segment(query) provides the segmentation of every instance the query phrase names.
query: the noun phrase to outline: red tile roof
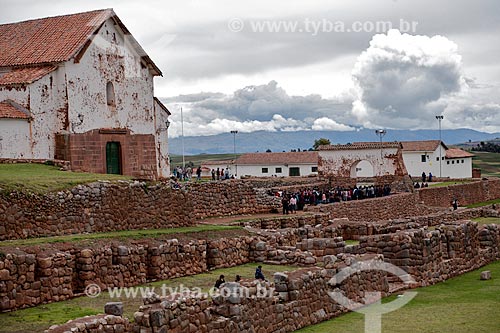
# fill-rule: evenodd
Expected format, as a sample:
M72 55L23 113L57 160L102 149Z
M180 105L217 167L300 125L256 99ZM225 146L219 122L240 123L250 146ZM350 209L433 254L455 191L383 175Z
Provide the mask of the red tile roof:
M233 164L234 162L234 160L207 160L202 163L202 167L204 165L220 165Z
M39 67L25 67L12 69L4 73L0 73L0 85L8 85L25 84L29 84L41 78L47 74L53 71L58 67L54 66L45 66Z
M401 148L401 144L398 142L355 142L356 143L341 145L342 144L332 145L324 145L317 148L320 150L351 150L370 149L393 148Z
M435 151L438 147L440 142L439 140L428 140L424 141L402 141L401 143L403 147L403 151L410 151L427 152L431 152ZM447 149L446 145L442 143L445 149Z
M287 164L318 164L318 152L283 152L281 153L251 153L245 154L239 157L236 161L236 165L271 165L278 164L276 165Z
M474 155L468 152L461 149L455 148L451 148L447 150L446 149L446 153L445 157L448 159L453 158L462 158L473 157Z
M23 108L19 105L10 100L5 100L1 102L0 103L0 118L22 119L30 119L29 113L28 113L26 109Z
M126 34L130 33L116 15L112 9L105 9L81 13L52 17L0 25L0 67L9 67L39 64L51 64L64 62L70 60L84 48L86 43L108 18L112 18ZM130 42L155 75L161 75L161 72L146 54L130 34Z

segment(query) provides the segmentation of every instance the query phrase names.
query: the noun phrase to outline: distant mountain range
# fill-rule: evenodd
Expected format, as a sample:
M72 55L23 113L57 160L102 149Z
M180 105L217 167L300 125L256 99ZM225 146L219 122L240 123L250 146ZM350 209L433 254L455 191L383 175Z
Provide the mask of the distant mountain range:
M374 130L360 129L361 130L347 132L325 131L268 132L260 131L249 133L236 133L236 153L259 152L264 152L269 149L273 152L289 151L293 149L308 150L313 146L315 140L321 138L329 139L334 144L345 144L350 142L369 141L378 141L379 137L375 134ZM220 135L191 137L184 137L184 155L233 153L233 134L229 133L219 134ZM447 144L452 145L461 143L482 141L500 138L500 133L486 133L468 129L456 129L454 130L441 130L442 140ZM387 130L387 134L383 137L383 141L399 141L432 140L439 139L439 132L435 130ZM182 138L169 138L169 150L171 154L182 155Z

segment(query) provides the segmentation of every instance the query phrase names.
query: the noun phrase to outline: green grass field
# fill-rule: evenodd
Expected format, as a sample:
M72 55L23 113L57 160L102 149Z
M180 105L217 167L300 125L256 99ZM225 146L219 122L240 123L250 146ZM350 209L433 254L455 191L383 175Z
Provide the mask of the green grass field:
M193 233L210 232L222 232L228 230L243 230L243 228L238 226L214 225L198 225L200 226L157 229L139 230L127 230L110 232L106 232L86 234L79 234L59 236L12 240L0 241L0 247L7 246L11 247L22 246L69 242L77 242L102 239L135 239L150 238L152 239L161 237L165 235L180 234L184 234L188 235Z
M500 224L500 218L496 217L481 217L483 218L478 218L472 220L476 222L479 224Z
M42 333L50 326L56 324L61 324L73 319L88 315L103 313L104 305L108 302L122 301L124 305L124 315L133 321L133 312L138 311L139 306L143 305L142 298L139 293L136 297L127 298L123 296L120 298L115 297L111 298L109 292L103 292L99 297L93 298L84 296L65 301L42 305L32 308L24 309L12 312L0 314L0 333L23 333L27 332L38 333ZM230 268L220 269L201 274L145 284L142 287L154 288L156 293L161 294L163 284L166 288L179 288L182 286L186 288L200 288L203 292L207 292L214 284L220 274L224 274L227 282L234 281L234 277L238 274L243 278L253 278L255 270L258 264L251 263ZM264 273L267 279L271 278L274 273L280 271L293 271L298 267L288 266L268 265L262 264Z
M192 162L196 168L198 166L202 163L206 161L211 161L232 160L235 156L239 157L242 154L200 154L198 155L186 155L184 159L185 163ZM182 166L182 155L170 155L171 168L178 166Z
M483 333L500 332L500 260L478 270L456 277L435 285L413 290L418 292L417 296L405 306L398 310L382 316L382 332L393 333ZM353 333L364 332L364 318L362 314L352 312L334 319L296 331L303 333L340 333L348 332ZM478 276L482 270L490 270L492 274L492 279L487 281L481 281ZM396 296L392 295L383 301L385 302L392 301Z
M479 152L473 151L475 152L471 152L475 155L473 158L473 168L481 168L481 174L483 177L487 177L491 176L496 177L500 177L500 153Z
M63 190L73 187L79 184L90 183L99 180L130 180L131 177L120 175L100 174L65 171L60 171L58 167L40 164L20 164L0 164L0 191L9 192L14 190L38 193L44 193Z

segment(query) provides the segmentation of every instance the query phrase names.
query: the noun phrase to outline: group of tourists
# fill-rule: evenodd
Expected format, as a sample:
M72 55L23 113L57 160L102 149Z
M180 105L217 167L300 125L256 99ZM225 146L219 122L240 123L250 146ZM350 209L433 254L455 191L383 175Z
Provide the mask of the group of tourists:
M262 271L262 267L260 264L256 269L254 276L256 280L258 280L267 281ZM217 290L218 289L222 286L222 284L226 283L224 275L220 275L218 279L216 281L214 286ZM235 280L235 282L239 282L241 281L241 277L240 275L236 275Z
M422 172L421 177L421 183L417 182L419 181L413 183L413 187L416 189L429 187L428 182L432 182L433 178L433 176L431 172L430 171L428 175L424 172ZM412 178L411 176L410 174L410 178Z
M180 181L187 181L192 179L193 173L193 168L189 165L184 167L178 166L173 169L173 177L174 177ZM198 175L198 169L201 178L201 167L197 167L199 168L195 171Z
M217 180L234 179L234 177L231 173L228 167L224 168L226 169L222 168L212 169L211 172L211 176L213 181Z
M305 205L314 205L331 203L344 201L359 200L370 198L380 197L390 195L391 191L391 187L387 184L383 186L379 185L375 186L375 185L344 188L338 186L329 190L307 189L292 193L288 193L285 191L275 193L276 196L280 196L283 209L283 214L296 213L297 210L303 210Z

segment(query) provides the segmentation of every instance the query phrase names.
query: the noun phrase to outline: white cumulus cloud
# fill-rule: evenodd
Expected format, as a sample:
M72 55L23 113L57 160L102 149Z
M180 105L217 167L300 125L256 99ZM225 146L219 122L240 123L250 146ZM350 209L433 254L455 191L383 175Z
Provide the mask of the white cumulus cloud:
M443 112L447 105L441 99L460 92L465 86L465 79L462 72L462 62L456 44L443 36L417 36L406 34L402 34L397 30L391 30L386 34L378 34L373 37L368 48L358 58L352 73L353 79L358 89L358 98L353 103L352 113L364 127L407 128L428 128L435 120L434 116Z

